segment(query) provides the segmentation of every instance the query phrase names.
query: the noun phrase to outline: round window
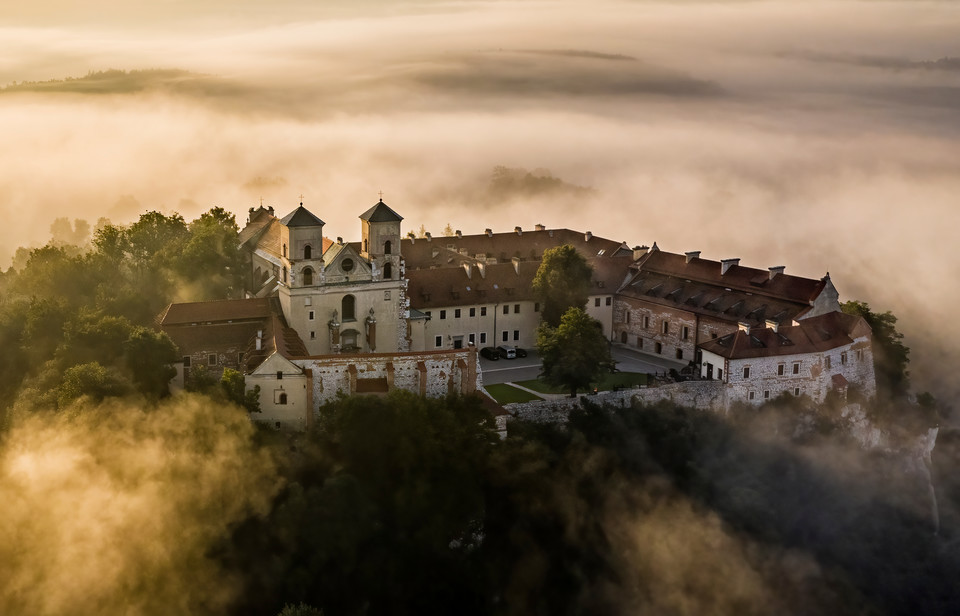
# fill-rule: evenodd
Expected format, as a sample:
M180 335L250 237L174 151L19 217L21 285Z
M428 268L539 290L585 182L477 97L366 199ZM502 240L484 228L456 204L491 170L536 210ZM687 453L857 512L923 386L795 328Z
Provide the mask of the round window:
M344 259L341 263L341 270L344 272L350 272L354 268L354 264L353 260L348 258L349 259Z

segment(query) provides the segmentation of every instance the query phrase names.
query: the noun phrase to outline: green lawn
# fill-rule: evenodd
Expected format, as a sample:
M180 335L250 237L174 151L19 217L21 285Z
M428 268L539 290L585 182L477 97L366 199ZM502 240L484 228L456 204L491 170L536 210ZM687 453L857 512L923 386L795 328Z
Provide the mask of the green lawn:
M643 373L623 372L617 372L605 375L601 382L595 386L601 391L606 391L611 390L615 387L632 388L638 385L647 385L647 375ZM553 387L538 379L521 381L516 384L541 393L552 394L569 394L569 389Z
M543 399L540 397L507 384L492 384L485 387L486 391L500 404L504 404L526 402Z
M631 388L648 384L648 375L644 373L622 372L614 372L606 375L597 388L602 391L611 390L615 387Z

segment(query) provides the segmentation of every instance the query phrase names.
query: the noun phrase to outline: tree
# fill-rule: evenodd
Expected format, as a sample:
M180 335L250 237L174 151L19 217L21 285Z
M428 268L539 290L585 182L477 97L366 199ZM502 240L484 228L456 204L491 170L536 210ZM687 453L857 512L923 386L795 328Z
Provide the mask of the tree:
M574 398L578 389L584 389L600 378L602 374L611 370L614 364L610 354L609 344L602 332L600 323L591 317L581 308L573 307L568 309L562 318L559 327L554 328L544 321L538 331L537 347L542 363L541 377L550 385L568 387Z
M902 397L906 395L910 385L907 367L909 363L909 348L902 343L903 334L896 330L897 317L890 312L878 313L871 310L868 303L857 301L847 301L841 307L844 313L861 316L872 329L874 364L878 390L893 397Z
M252 390L246 392L244 375L240 372L229 368L225 368L220 381L220 385L224 394L228 400L238 405L243 407L249 412L261 412L259 401L260 386L256 385Z
M569 308L582 308L587 302L593 273L592 269L583 256L572 245L564 245L544 251L541 264L534 278L532 286L535 296L540 300L542 319L551 327L556 328Z
M151 399L163 398L169 394L169 382L176 374L176 370L170 365L179 358L176 347L167 335L138 325L132 331L124 346L127 358L127 365L131 372L133 380L139 392Z

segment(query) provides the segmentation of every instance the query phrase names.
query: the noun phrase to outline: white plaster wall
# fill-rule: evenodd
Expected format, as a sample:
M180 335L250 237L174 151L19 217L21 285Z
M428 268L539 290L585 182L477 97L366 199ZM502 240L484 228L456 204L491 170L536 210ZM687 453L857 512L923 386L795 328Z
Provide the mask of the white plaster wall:
M429 309L430 317L425 327L424 338L424 346L425 350L444 349L453 349L454 336L462 336L464 347L469 343L469 333L475 333L476 347L508 345L529 348L536 347L536 333L540 320L540 312L535 310L536 302L519 300L500 304L454 305ZM502 331L508 331L508 339L505 343L502 338ZM512 339L514 330L519 330L519 340ZM441 335L441 346L437 348L435 338ZM480 342L481 332L486 333L486 342ZM503 314L503 305L509 306L509 314ZM461 310L461 318L455 318L457 308ZM475 308L475 317L469 317L471 308ZM440 319L441 311L446 311L446 319ZM481 316L483 306L487 311L486 316ZM516 304L520 306L519 313L514 312Z

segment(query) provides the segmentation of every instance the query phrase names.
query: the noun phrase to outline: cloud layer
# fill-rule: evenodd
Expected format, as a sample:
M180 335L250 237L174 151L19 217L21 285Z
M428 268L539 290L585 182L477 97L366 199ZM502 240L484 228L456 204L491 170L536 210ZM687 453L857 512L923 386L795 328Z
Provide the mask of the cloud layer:
M948 2L829 3L733 2L534 2L327 5L322 11L291 0L265 12L246 2L225 16L223 2L135 4L103 2L114 16L96 25L67 10L54 22L22 7L0 26L0 83L73 79L72 87L17 86L0 93L0 121L6 146L0 154L0 206L7 222L0 234L0 259L25 243L45 241L50 221L59 216L129 220L145 209L180 210L188 218L216 204L242 214L261 199L284 212L303 202L328 223L328 235L359 236L357 218L381 191L409 227L439 230L448 222L467 233L535 224L580 229L636 244L656 242L667 251L701 250L709 258L741 257L751 266L786 265L792 273L819 277L829 270L844 299L860 298L899 315L914 351L914 374L920 386L952 387L938 365L960 363L958 351L936 342L960 334L949 307L960 304L960 260L950 249L960 217L960 75L950 59L960 56L960 9ZM493 166L548 169L569 184L594 187L593 193L491 200L488 184ZM95 95L78 88L90 72L124 70L98 82Z

